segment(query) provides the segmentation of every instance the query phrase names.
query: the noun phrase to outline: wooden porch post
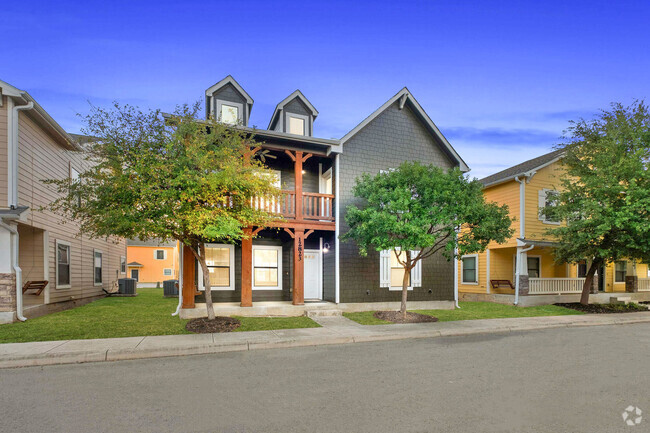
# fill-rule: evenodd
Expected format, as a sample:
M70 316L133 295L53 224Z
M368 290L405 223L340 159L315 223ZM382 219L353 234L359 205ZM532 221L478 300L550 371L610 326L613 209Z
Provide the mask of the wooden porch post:
M297 221L301 221L303 218L303 198L302 194L303 190L302 184L303 156L303 151L296 151L294 164L295 166L294 171L295 169L294 177L295 175L295 196L296 198L295 217Z
M190 248L183 244L183 276L182 299L182 308L195 308L195 296L196 292L195 281L195 258Z
M294 242L294 248L293 263L294 267L293 284L293 305L304 305L304 245L305 233L304 229L295 229Z
M242 259L241 270L242 274L241 279L242 283L241 290L241 307L252 307L252 228L248 228L244 229L245 239L242 239Z

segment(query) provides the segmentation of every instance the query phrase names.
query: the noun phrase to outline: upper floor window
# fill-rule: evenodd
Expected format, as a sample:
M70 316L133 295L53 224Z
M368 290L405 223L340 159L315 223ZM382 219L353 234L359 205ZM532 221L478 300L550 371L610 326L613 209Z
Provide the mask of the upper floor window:
M234 125L239 124L242 119L242 112L243 108L242 104L226 101L217 100L217 120L223 123Z
M539 201L540 215L539 219L544 223L549 224L559 224L560 222L559 218L554 214L554 209L557 204L559 193L558 191L547 189L543 189L539 191L538 199Z
M157 249L159 250L154 250L154 258L157 260L165 260L167 255L165 250Z
M299 115L291 113L290 115L288 112L287 116L286 127L286 131L289 133L299 135L308 135L307 130L308 124L308 120L307 116Z

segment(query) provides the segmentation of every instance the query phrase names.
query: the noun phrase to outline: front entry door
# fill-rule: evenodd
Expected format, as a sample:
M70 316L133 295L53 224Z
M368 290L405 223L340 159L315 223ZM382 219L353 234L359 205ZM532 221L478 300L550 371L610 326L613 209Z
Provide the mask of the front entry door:
M319 250L310 250L306 249L304 253L304 298L308 300L322 299L320 268L321 255Z
M131 278L136 280L137 282L139 279L139 270L135 269L132 269L131 272Z

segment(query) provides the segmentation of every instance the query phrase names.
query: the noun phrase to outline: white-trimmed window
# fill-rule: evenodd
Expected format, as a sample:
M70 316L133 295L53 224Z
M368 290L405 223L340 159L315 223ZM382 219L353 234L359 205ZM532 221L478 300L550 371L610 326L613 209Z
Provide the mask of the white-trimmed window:
M221 122L226 124L235 125L240 123L242 118L243 105L238 103L227 101L217 100L217 120Z
M94 286L101 286L103 283L103 252L100 250L94 249L93 254L93 259L94 281Z
M541 257L537 256L527 256L527 264L528 274L529 278L541 278Z
M172 276L172 269L170 268L164 268L163 271L163 275L166 276Z
M619 283L624 283L626 278L627 272L627 265L626 261L616 261L615 264L615 278L614 282Z
M72 166L72 162L70 162L69 169L69 174L70 182L71 184L79 182L80 172L77 170ZM77 206L81 206L81 195L77 195Z
M126 274L126 258L125 256L121 256L120 259L120 273L122 274Z
M478 284L478 254L473 254L471 255L466 255L462 256L461 261L461 284L470 284L474 285Z
M394 250L384 250L380 252L380 287L390 288L388 290L401 290L405 273L404 266L400 264L397 259L399 253L399 258L403 263L406 259L405 251L396 253ZM418 261L408 277L408 290L412 290L415 287L421 287L421 260ZM411 257L415 257L420 251L411 251Z
M582 260L577 263L577 278L586 278L587 273L588 271L587 262L586 260Z
M253 263L253 290L282 290L282 246L253 245L252 257Z
M309 120L308 116L301 115L290 113L286 113L286 131L291 134L302 135L308 135L307 130L309 124Z
M56 289L65 289L71 287L71 244L65 241L57 240L56 243Z
M538 193L538 203L540 210L539 219L546 224L560 224L559 220L553 217L553 209L557 204L559 192L555 190L547 189L541 189ZM547 209L548 214L542 211L545 209Z
M167 251L162 249L158 249L154 250L154 259L157 260L166 260L167 256Z
M234 281L235 277L234 270L234 245L226 244L206 244L206 264L208 268L211 290L235 290L235 286ZM203 278L201 269L199 267L199 281L200 289L203 290Z

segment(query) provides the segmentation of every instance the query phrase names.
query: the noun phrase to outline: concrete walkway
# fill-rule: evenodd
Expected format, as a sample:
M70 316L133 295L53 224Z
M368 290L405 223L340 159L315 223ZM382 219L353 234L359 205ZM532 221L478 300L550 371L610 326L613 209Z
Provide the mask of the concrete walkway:
M314 317L322 328L311 328L228 333L157 336L83 340L74 340L0 344L0 368L106 361L203 354L261 349L369 342L374 341L441 337L493 333L506 333L551 328L650 323L650 312L637 313L561 316L476 320L416 324L364 326L343 317Z

